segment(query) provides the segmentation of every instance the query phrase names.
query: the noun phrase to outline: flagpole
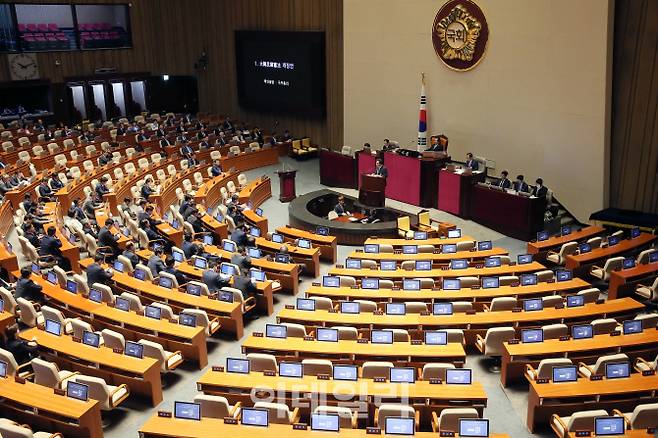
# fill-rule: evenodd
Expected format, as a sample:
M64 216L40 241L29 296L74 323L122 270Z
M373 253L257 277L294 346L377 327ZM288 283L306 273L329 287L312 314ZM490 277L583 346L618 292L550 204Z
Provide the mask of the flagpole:
M418 135L417 150L422 151L426 149L427 145L427 107L426 105L427 101L425 89L425 73L421 71L421 90L419 110L419 122Z

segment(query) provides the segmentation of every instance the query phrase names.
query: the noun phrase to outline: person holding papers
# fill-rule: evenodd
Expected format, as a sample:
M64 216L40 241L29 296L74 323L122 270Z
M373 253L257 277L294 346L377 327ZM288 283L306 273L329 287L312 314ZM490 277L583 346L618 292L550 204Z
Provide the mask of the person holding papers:
M388 172L387 168L383 165L383 163L381 159L377 159L375 168L374 175L379 176L386 178L388 177Z

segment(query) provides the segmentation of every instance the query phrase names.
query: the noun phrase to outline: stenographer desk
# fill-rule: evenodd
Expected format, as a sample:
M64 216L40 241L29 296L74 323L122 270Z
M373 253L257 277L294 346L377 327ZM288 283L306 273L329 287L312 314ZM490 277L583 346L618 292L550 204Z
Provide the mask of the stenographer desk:
M437 193L438 193L437 205L439 210L445 211L463 218L469 218L472 203L471 199L473 186L477 183L485 181L486 173L482 171L466 172L462 169L455 170L441 169L439 172Z
M346 155L323 148L319 152L320 178L320 183L327 186L349 188L356 189L357 185L356 158L351 155Z

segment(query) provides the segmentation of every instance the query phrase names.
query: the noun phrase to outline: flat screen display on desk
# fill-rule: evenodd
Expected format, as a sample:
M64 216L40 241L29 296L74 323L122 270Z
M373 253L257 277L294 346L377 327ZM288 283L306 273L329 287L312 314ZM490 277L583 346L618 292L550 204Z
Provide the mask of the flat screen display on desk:
M336 380L357 381L358 377L358 369L356 365L334 365L333 370L333 379Z
M66 392L67 396L71 398L77 399L83 401L88 401L88 392L89 388L88 385L71 381L69 380L67 383Z
M572 326L572 337L575 339L588 339L593 337L593 326L588 324L589 325L576 325Z
M499 278L497 277L483 277L482 280L482 288L485 289L498 288L500 283L499 282Z
M403 280L403 284L402 286L403 290L417 291L420 290L420 280L416 279L405 279Z
M201 405L196 403L192 403L182 402L175 401L174 413L174 417L179 419L183 419L201 421Z
M472 380L472 370L465 368L458 368L454 369L446 369L446 384L471 384Z
M557 366L552 369L553 383L572 382L577 381L578 374L576 365L570 365L568 366Z
M538 280L538 278L536 274L523 274L520 276L521 284L522 286L535 285L537 284Z
M311 416L311 430L338 432L340 427L339 415L333 414L322 414L312 413Z
M607 379L625 378L630 376L630 362L620 362L618 363L606 363L605 370L605 375Z
M463 418L459 420L459 437L489 437L489 419L465 419Z
M491 250L492 248L492 242L489 240L485 240L487 241L482 241L478 242L477 247L479 252L480 251Z
M425 344L430 345L447 345L447 331L424 331Z
M631 334L640 333L643 331L642 322L641 320L627 320L623 322L623 331L624 335Z
M374 344L393 344L393 332L390 330L371 330L371 342Z
M423 231L415 231L414 234L414 240L427 240L428 236L427 232Z
M415 383L415 369L412 367L400 367L398 368L389 368L389 381L392 383Z
M339 277L331 276L323 276L322 286L325 287L332 287L336 288L340 287L340 279Z
M143 358L143 352L144 346L141 344L134 342L130 341L126 341L125 348L125 352L124 350L125 355L136 358L141 359Z
M265 409L247 408L243 408L241 414L242 425L261 426L265 427L269 425L268 416L269 412Z
M348 314L356 314L360 313L360 305L358 302L346 301L340 303L340 309L341 313Z
M612 436L617 435L621 436L625 434L625 421L624 417L616 416L612 416L610 417L601 417L595 418L595 436Z
M417 254L418 250L418 249L417 245L404 245L403 244L402 249L403 254Z
M284 112L295 113L306 116L325 116L325 32L240 31L235 31L235 42L238 96L240 106L247 109L265 112Z
M266 324L266 337L273 338L278 338L285 339L287 336L287 326L283 325L271 324Z
M316 337L317 341L326 342L338 342L339 336L338 329L326 328L317 328L316 333Z
M385 427L384 433L387 435L399 435L410 436L414 435L415 431L414 424L416 419L412 418L392 417L385 417Z
M281 362L279 365L279 375L283 377L295 377L300 378L303 374L303 367L301 362Z

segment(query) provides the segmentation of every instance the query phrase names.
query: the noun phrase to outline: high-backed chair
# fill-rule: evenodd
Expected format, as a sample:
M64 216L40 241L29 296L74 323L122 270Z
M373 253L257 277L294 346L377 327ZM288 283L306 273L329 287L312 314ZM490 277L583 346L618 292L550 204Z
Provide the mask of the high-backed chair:
M584 298L584 303L593 303L597 301L599 297L601 292L598 288L589 288L578 292L577 293L578 296L583 296Z
M432 412L433 419L432 424L434 432L439 432L451 431L455 433L459 431L459 424L461 419L479 418L478 411L474 408L448 408L442 410L439 416L437 416L436 412Z
M119 296L129 302L129 311L142 312L144 311L144 307L139 296L135 294L127 292L124 292Z
M629 429L636 430L655 428L658 423L658 403L645 404L637 405L632 412L624 413L616 409L613 410L613 415L621 416L624 417L626 425Z
M120 333L109 329L102 329L101 334L104 343L108 348L115 349L123 351L125 348L125 340L124 336Z
M281 325L285 326L287 329L287 337L302 338L307 335L304 325L295 323L282 323Z
M413 238L414 233L411 229L410 220L409 216L403 216L397 218L397 228L399 236L405 238Z
M196 326L202 326L207 336L211 336L219 330L220 324L217 317L211 320L205 310L201 309L195 309L189 308L181 311L180 315L181 314L191 315L195 317L196 322Z
M355 340L359 339L359 335L358 331L355 327L337 326L333 326L332 329L338 330L338 340Z
M516 298L512 297L496 297L492 299L492 300L490 305L484 305L485 311L509 311L517 307L518 303Z
M358 303L359 303L359 307L361 312L364 313L371 313L377 310L377 305L378 304L373 301L367 300L353 300Z
M588 365L579 361L578 368L578 373L582 376L588 378L594 374L601 374L605 373L606 364L610 363L629 362L629 358L626 354L622 353L601 356L597 359L594 365Z
M250 353L246 356L249 361L250 365L250 370L254 372L271 371L276 372L278 368L277 363L275 356L270 354L258 353Z
M653 302L658 302L658 277L656 277L651 285L638 284L635 289L635 294L646 300Z
M340 429L354 429L358 428L358 412L352 412L350 408L346 407L338 406L332 406L320 405L315 408L313 412L316 414L322 414L337 415L339 418L339 425Z
M308 358L302 360L303 371L304 375L316 376L319 374L327 375L331 376L333 371L333 365L331 361L327 359L318 359Z
M578 242L567 242L561 246L560 251L558 252L549 251L547 255L547 260L551 262L559 265L563 265L566 260L566 256L576 254L578 250Z
M0 348L0 360L7 364L7 376L10 377L18 376L23 378L27 378L33 375L30 369L31 367L31 362L27 362L22 364L18 364L12 352L4 349Z
M601 319L596 319L591 322L593 329L593 334L595 335L604 334L608 334L616 329L618 324L616 320L612 318L599 318Z
M363 379L388 378L390 373L390 369L395 367L392 362L380 361L367 361L362 364L361 370L361 376Z
M637 265L638 264L647 264L649 261L650 255L656 251L656 250L652 248L645 250L641 251L636 260Z
M238 418L239 414L240 414L241 402L237 402L234 406L231 406L226 398L221 396L201 394L199 394L194 397L194 403L200 404L202 418L210 418L223 419L226 417Z
M583 411L576 412L570 416L562 417L556 414L551 415L550 424L552 429L558 437L567 437L569 432L574 432L580 430L594 430L595 418L608 415L607 411L601 409L597 410Z
M572 360L565 358L550 358L548 359L542 359L536 369L530 364L526 364L526 370L524 376L529 380L533 381L537 379L552 379L553 375L553 368L557 367L573 365Z
M129 395L129 389L127 385L123 384L116 386L108 385L102 378L79 375L75 377L76 382L88 385L89 389L89 398L100 401L101 410L108 411L113 409L120 405Z
M50 362L37 358L33 358L31 364L34 371L34 383L51 388L65 389L68 381L73 380L80 375L76 372L72 372L64 370L60 371L55 363Z
M637 315L634 320L642 321L642 326L644 330L657 327L658 321L658 313L648 313Z
M7 419L0 419L0 436L4 438L61 438L64 436L60 433L41 432L41 431L33 432L31 428L27 425L22 425Z
M439 379L445 383L446 377L446 371L449 369L455 369L455 365L451 363L427 363L423 365L421 375L422 381L428 381L431 379Z
M516 333L514 327L492 327L487 330L484 338L478 334L476 334L476 347L480 352L489 357L496 359L494 366L490 367L490 371L495 372L499 372L499 367L498 362L503 353L503 344L511 339L515 339Z
M0 309L0 311L4 311L16 316L18 309L18 305L16 300L13 294L8 290L3 287L0 287L0 299L2 299L4 304L3 308Z
M589 274L604 281L609 281L610 275L613 271L621 270L623 265L624 257L612 257L606 261L603 267L595 266L591 266Z
M374 426L384 428L386 423L385 419L388 417L415 418L415 427L418 428L419 424L419 413L416 412L412 406L397 404L383 404L375 409L374 419L375 423Z
M569 329L567 325L562 323L557 323L555 324L546 325L542 327L543 335L544 340L554 339L558 339L562 336L566 336L569 335Z
M254 408L259 409L264 409L268 411L268 417L269 423L280 424L293 424L298 422L300 418L299 408L295 408L292 412L286 404L279 403L259 402L254 403Z
M143 345L144 351L144 356L156 359L160 364L161 372L166 373L174 370L183 363L184 357L180 351L176 351L172 352L165 350L161 344L152 341L141 339L138 342Z

